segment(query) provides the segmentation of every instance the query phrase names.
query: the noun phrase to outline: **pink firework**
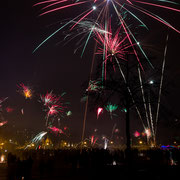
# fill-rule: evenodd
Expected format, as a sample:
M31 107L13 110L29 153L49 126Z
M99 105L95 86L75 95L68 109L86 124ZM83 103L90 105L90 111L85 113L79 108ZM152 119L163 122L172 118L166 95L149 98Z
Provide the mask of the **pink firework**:
M4 122L0 122L0 127L8 123L6 122L8 121L2 121Z
M40 95L41 100L44 104L46 106L50 104L52 104L58 100L58 99L52 92L52 90L49 94L47 91L46 95Z
M135 131L134 135L135 137L139 137L140 135L141 134L137 131Z
M96 142L98 138L95 138L93 134L91 137L91 145L95 145Z
M94 140L94 136L92 134L91 139L91 144L93 144Z
M14 109L10 107L7 107L6 110L7 113L10 113L14 111Z
M116 133L120 132L118 131L120 130L116 128L114 131Z
M55 126L53 127L48 127L49 129L58 134L59 133L60 134L64 133L63 132L61 129L57 128Z
M45 107L45 111L47 111L47 117L52 116L54 116L60 113L64 113L66 108L68 108L64 105L68 103L64 103L63 100L63 95L65 94L64 92L61 96L57 96L51 92L49 94L47 91L46 95L40 95L41 101Z
M29 88L31 87L25 86L22 82L21 84L17 85L19 89L18 91L27 99L29 98L30 100L32 97L33 91Z
M95 31L96 36L96 40L99 46L97 51L96 54L100 54L103 55L103 60L104 58L103 64L104 70L103 74L105 74L105 79L106 77L106 67L108 62L110 62L113 66L114 71L116 71L115 64L117 64L118 68L120 68L119 64L119 60L123 60L127 61L126 56L128 54L136 54L136 56L140 64L141 64L137 55L136 51L134 49L134 45L136 44L129 43L128 39L129 37L130 36L125 34L123 35L121 34L123 29L121 25L114 34L112 31L111 26L111 20L109 20L107 24L101 29L105 29L107 33L105 33L103 34L98 31ZM128 49L132 48L131 49L131 50Z
M49 94L48 91L46 95L40 95L41 101L42 102L44 107L44 111L46 111L47 112L46 117L46 126L48 126L48 122L51 121L51 125L54 121L54 118L59 116L64 117L66 114L65 109L66 111L68 102L64 102L63 96L67 93L63 93L59 96L57 96L51 92ZM59 122L59 117L58 120Z
M59 106L57 105L50 105L52 106L48 106L49 111L47 113L48 118L50 116L52 116L56 115L60 112L58 111L62 112L59 110Z
M35 48L34 52L42 46L46 42L52 37L58 33L59 31L73 23L71 30L77 25L81 23L86 18L90 18L91 14L95 22L104 22L108 20L112 15L116 17L119 21L122 26L123 31L126 35L129 42L133 49L133 53L134 53L142 69L143 69L139 59L137 51L133 46L134 42L138 45L137 46L143 55L152 67L153 67L147 56L139 44L128 23L128 18L126 18L127 15L132 19L136 27L137 23L147 29L149 29L140 17L143 15L153 20L157 21L180 34L180 31L173 26L168 22L157 14L155 13L159 13L164 14L160 11L164 9L165 14L171 11L179 14L180 10L173 7L178 4L170 0L148 0L148 2L145 0L140 1L136 0L77 0L43 0L33 5L35 6L42 6L40 16L55 12L61 11L69 8L73 8L79 7L79 15L73 17L72 14L72 19L65 24L60 27L54 32L45 39ZM88 38L90 38L92 31L91 31ZM74 8L71 13L75 12ZM157 12L157 8L159 9Z
M108 26L107 33L103 34L97 31L95 32L96 34L97 39L96 40L100 46L97 52L97 54L104 54L105 56L105 60L109 59L108 58L112 61L112 57L116 55L117 58L120 58L126 60L125 58L125 54L128 52L127 50L131 45L130 46L126 43L125 43L127 39L127 36L124 37L122 34L120 37L120 32L122 28L122 26L121 25L113 35L113 33L111 27L111 19L108 23L107 28ZM101 29L105 29L105 26L104 28Z
M73 18L77 20L74 26L80 22L85 18L91 14L97 9L99 10L96 20L99 19L103 20L107 18L107 14L112 14L113 10L117 15L120 21L124 21L123 16L123 12L125 12L134 18L134 19L142 24L145 24L137 16L134 12L139 12L151 18L164 24L174 30L180 33L180 31L175 28L169 23L159 16L157 14L153 13L153 8L155 7L161 9L177 12L180 12L180 10L174 8L168 5L172 5L177 4L170 1L161 1L163 2L156 0L147 2L144 0L140 1L136 0L77 0L79 1L71 0L45 0L35 4L34 6L41 5L45 5L41 8L42 12L40 16L51 13L63 10L64 9L75 7L82 6L84 7L86 4L87 9L81 8L85 11L80 12L80 13L77 17ZM151 12L148 9L148 7L153 7ZM168 4L166 5L160 5L162 4Z
M97 110L97 119L98 119L100 114L103 112L103 108L99 107Z

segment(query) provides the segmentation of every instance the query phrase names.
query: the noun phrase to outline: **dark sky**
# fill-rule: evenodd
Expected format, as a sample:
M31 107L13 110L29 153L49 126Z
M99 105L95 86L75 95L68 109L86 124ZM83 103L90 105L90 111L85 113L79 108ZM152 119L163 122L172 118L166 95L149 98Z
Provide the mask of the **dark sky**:
M64 47L62 43L58 45L57 44L63 37L60 32L39 49L36 53L32 53L36 46L44 39L58 28L57 24L49 26L53 23L66 17L72 13L64 11L51 15L51 14L42 17L38 17L39 12L39 8L32 7L36 1L24 0L15 1L11 0L5 0L1 6L1 49L0 58L1 62L0 81L0 97L9 97L5 105L15 108L15 112L8 117L10 122L18 128L30 128L38 131L44 128L44 117L45 115L39 102L38 103L39 95L52 90L55 94L60 94L65 91L66 92L65 99L71 103L70 108L73 114L71 118L65 120L70 127L72 134L76 137L80 139L80 134L82 130L82 126L84 110L84 104L79 102L83 92L82 85L88 79L90 70L92 55L92 47L87 49L83 58L80 58L80 52L74 55L74 42L70 42ZM167 55L167 62L165 80L166 85L170 84L167 88L169 92L165 100L169 108L177 118L180 118L179 108L180 74L180 48L179 44L180 40L180 35L169 29L169 39ZM148 18L144 18L151 30L142 37L140 35L140 40L148 46L158 57L162 58L163 50L167 33L167 28L160 24L153 21L150 22ZM102 134L110 134L113 126L117 119L109 123L110 119L105 119L96 120L96 113L88 113L87 126L87 134L92 132L94 128L100 128ZM28 101L24 99L21 95L17 93L17 84L22 83L32 86L35 92L33 99ZM163 15L175 26L180 29L180 14L176 13L170 13L167 11L163 11L158 15ZM163 59L159 59L153 64L160 66ZM21 108L24 108L25 114L23 117L20 113ZM123 131L123 127L117 127ZM133 131L136 128L132 127Z

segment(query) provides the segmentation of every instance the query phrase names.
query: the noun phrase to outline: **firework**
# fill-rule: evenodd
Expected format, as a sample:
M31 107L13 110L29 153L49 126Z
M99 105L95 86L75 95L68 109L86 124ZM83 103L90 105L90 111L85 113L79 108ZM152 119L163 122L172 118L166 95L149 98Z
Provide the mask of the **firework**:
M114 132L115 133L116 124L113 125L115 126L113 126L111 135L110 139L114 138L113 137Z
M127 113L127 109L125 108L124 108L120 110L122 111L120 112L123 112Z
M60 117L64 117L64 115L70 116L68 115L70 115L70 111L69 113L65 112L65 109L68 107L65 105L69 104L68 102L64 102L63 96L67 93L63 93L59 96L56 96L56 95L52 93L52 90L49 94L47 91L46 95L40 95L40 99L44 106L44 111L48 112L47 113L46 116L46 126L47 126L50 119L50 118L54 118L60 116ZM52 122L51 123L55 120L54 119L50 121Z
M147 133L143 132L141 133L144 138L146 135L146 134Z
M47 113L48 118L49 116L53 116L58 114L60 110L59 111L59 106L57 105L50 105L52 106L48 106L48 110L49 109Z
M116 109L117 111L118 105L115 105L114 103L114 105L110 103L108 103L105 107L108 112L110 113L111 118L112 120L112 114Z
M70 111L66 112L66 114L67 116L71 116L72 115L72 111Z
M55 105L48 106L46 109L47 112L46 117L46 125L48 125L48 122L50 118L52 118L57 117L60 113L62 117L62 114L63 116L64 110L63 108L65 108L57 104L53 104ZM51 122L53 122L52 120ZM59 119L58 120L59 122Z
M0 109L2 107L2 103L8 99L8 97L0 99Z
M14 110L14 109L10 107L6 107L6 112L9 113L13 112Z
M154 137L155 138L156 133L157 129L157 125L159 113L159 111L161 99L162 88L164 76L164 72L165 68L166 58L168 43L169 35L167 35L166 40L166 45L164 51L164 56L162 65L161 76L159 91L158 102L156 114L155 124ZM155 139L154 140L155 142Z
M36 143L40 141L41 139L42 141L42 138L48 133L44 131L43 131L41 132L35 136L32 140L33 143Z
M95 40L99 43L98 44L102 45L102 48L99 48L97 54L104 54L105 56L105 60L106 60L110 57L111 61L112 60L112 56L117 56L117 58L120 58L126 60L124 55L127 53L127 49L129 46L129 44L125 43L127 39L127 36L124 36L123 33L121 33L122 26L121 26L117 29L115 33L112 32L111 24L111 20L109 20L107 24L106 23L102 29L107 29L107 33L102 34L97 31L95 31L97 39Z
M146 119L148 127L150 127L149 122L148 114L147 109L146 101L144 91L144 87L142 81L141 72L139 66L138 68L138 72L140 84L142 96L142 98L144 106L146 117ZM143 120L142 123L145 130L145 126L143 122Z
M55 103L58 99L52 92L52 90L49 94L47 91L46 95L40 95L40 98L41 100L44 104L46 106L50 104L51 104Z
M64 39L65 41L64 45L65 45L71 41L75 39L76 41L76 47L74 51L74 53L77 53L75 52L83 46L81 56L82 57L88 44L91 37L94 37L96 31L97 32L100 34L104 34L106 33L108 34L109 32L102 29L101 25L97 22L92 19L85 19L78 23L76 27L72 29L71 27L70 31L65 31L66 35L67 34ZM76 21L72 21L71 24L77 23Z
M120 130L116 128L114 131L116 133L120 132L118 131Z
M4 122L0 122L0 127L5 125L6 123L7 125L7 121L2 121Z
M20 92L20 94L22 94L25 98L26 99L31 99L33 94L33 92L31 88L27 86L26 86L22 83L18 85L17 85L19 89L18 92Z
M106 105L106 110L111 113L117 109L118 107L118 106L114 104L114 105L110 103L108 103L107 107Z
M135 131L134 135L135 137L139 137L140 135L141 134L137 131Z
M120 31L122 30L122 26L121 26L117 29L115 33L112 32L111 24L111 20L109 20L107 24L104 25L104 28L110 33L101 34L98 32L96 32L96 40L99 46L97 51L96 54L100 54L103 55L102 74L103 77L105 74L105 80L106 78L106 71L107 63L110 62L111 62L112 65L115 72L116 71L115 64L115 62L118 66L120 71L120 69L119 60L123 60L127 61L126 56L128 54L133 53L127 49L134 47L134 44L129 44L128 40L128 36L121 33ZM138 60L138 55L137 58Z
M145 131L144 131L148 139L149 138L151 137L151 133L150 129L146 128Z
M2 111L3 111L2 108L2 104L6 99L7 101L7 97L5 98L0 99L0 118L3 122L0 123L0 126L4 126L2 125L6 124L6 121L4 121L4 116L3 118ZM5 122L5 123L4 124L4 122Z
M68 26L70 26L70 32L76 28L85 29L86 33L88 36L84 44L83 53L87 46L88 41L92 34L96 34L96 41L99 46L96 53L103 55L102 72L102 77L106 77L106 67L108 62L110 61L115 71L115 64L118 65L119 70L122 71L120 67L119 60L128 60L125 58L125 54L129 53L128 48L132 49L133 54L135 55L142 69L143 69L136 49L134 46L136 45L150 64L152 66L148 58L142 48L140 44L136 39L132 30L128 23L128 19L132 18L142 26L148 29L147 25L136 14L144 15L163 24L169 28L179 33L180 31L173 26L157 14L154 14L157 12L163 14L156 9L168 11L180 12L180 10L174 8L177 4L170 0L148 0L148 2L144 0L140 1L136 0L87 0L89 1L81 0L75 0L71 1L65 0L45 0L35 4L34 6L42 6L40 16L55 12L61 11L70 8L74 8L79 7L79 12L78 16L71 18L70 21L60 27L43 41L35 50L35 51L40 47L48 40L59 32L59 31ZM54 117L60 113L59 108L59 104L53 103L46 107L47 109L47 117ZM114 17L115 15L119 22L118 26L120 26L115 33L112 33L111 28L111 22L109 21L110 17ZM108 104L106 109L110 114L112 119L113 108ZM85 25L86 20L87 16L88 18L93 15L92 23ZM98 22L104 23L103 27L97 27ZM140 117L139 110L136 105L137 112ZM131 20L130 21L137 27L136 23ZM132 96L131 90L127 87L130 94ZM96 91L94 87L90 87L90 91L92 89ZM86 98L86 104L88 104L88 98ZM125 82L126 84L126 80L123 76ZM73 10L71 16L73 16ZM104 31L100 31L101 28ZM120 73L124 76L122 72ZM134 104L134 99L132 98ZM118 108L116 106L115 110ZM158 119L158 112L157 117Z
M65 132L68 128L69 127L67 127L62 128L64 129Z
M174 30L178 32L180 32L178 30L171 25L156 14L152 12L148 11L148 7L148 6L155 7L162 9L170 10L176 12L180 12L180 10L178 9L173 8L169 5L177 4L173 2L165 0L163 1L157 0L153 1L151 1L155 3L145 2L147 1L126 0L120 1L122 0L105 0L107 1L101 0L91 0L87 1L83 0L76 1L60 0L45 0L35 4L34 6L41 5L43 5L42 9L41 7L42 12L40 16L58 11L69 8L74 7L82 6L86 5L87 9L80 14L74 19L78 19L75 23L73 27L75 26L82 21L88 16L94 12L92 11L99 10L98 16L97 19L102 19L102 20L106 19L108 14L111 14L113 10L121 21L122 19L123 14L128 14L130 15L138 21L144 26L146 25L137 17L137 15L133 11L137 11L158 21L164 24ZM160 3L164 4L166 5L160 5L162 4Z
M98 119L100 114L103 112L103 108L99 107L97 110L97 119Z
M8 97L0 99L0 118L2 122L0 122L0 127L7 123L7 121L4 121L4 118L2 114L2 103L7 100Z
M51 130L55 133L58 134L58 133L61 134L64 132L60 129L56 127L49 127L47 128Z
M32 144L36 144L37 149L38 147L38 146L42 139L47 133L48 132L43 131L41 132L34 137L31 141L30 144L25 147L25 149L26 149L32 145Z
M93 144L94 140L94 136L92 134L91 139L91 144Z
M87 89L85 90L90 92L91 91L98 91L103 87L100 86L101 82L100 81L96 81L90 80L89 83L89 85Z
M107 149L108 143L109 140L104 136L102 138L104 141L104 149Z
M91 137L91 144L92 146L95 145L96 142L98 138L97 137L95 138L93 134Z
M138 61L141 65L139 57L138 57L136 49L133 46L134 42L152 67L153 67L151 63L142 48L139 42L137 41L128 24L128 20L127 15L132 18L137 22L141 24L139 25L148 29L145 23L137 16L137 12L161 23L165 25L175 31L180 33L180 31L173 26L168 22L162 18L157 14L153 13L153 8L159 8L163 10L169 11L180 12L180 10L172 7L170 7L178 4L171 1L166 0L160 1L162 0L153 0L151 4L151 2L131 0L122 0L124 1L116 0L91 0L87 1L83 0L74 1L62 0L44 0L33 5L36 6L42 6L40 16L55 12L60 11L64 9L83 6L88 8L83 11L77 16L73 18L68 22L64 25L59 28L43 41L38 46L34 51L34 52L53 36L59 32L59 31L73 23L71 30L75 28L77 25L82 24L83 27L83 22L87 17L89 18L91 14L93 14L94 24L89 33L88 32L88 37L85 43L82 54L83 54L86 47L89 39L92 33L96 27L97 22L106 22L109 18L111 16L116 14L116 18L120 20L119 21L122 26L123 30L126 35L129 42L133 49L133 51L136 56ZM149 6L152 10L152 11L147 10ZM144 68L141 66L142 70ZM98 13L95 12L98 11Z

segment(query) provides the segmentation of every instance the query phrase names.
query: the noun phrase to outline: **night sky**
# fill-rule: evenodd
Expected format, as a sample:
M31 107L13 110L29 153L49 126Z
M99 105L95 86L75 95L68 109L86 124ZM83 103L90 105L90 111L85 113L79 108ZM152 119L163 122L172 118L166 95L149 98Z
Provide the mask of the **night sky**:
M80 140L81 136L84 111L85 104L80 102L83 92L83 83L88 80L90 70L93 48L92 42L88 47L83 58L80 58L81 52L74 54L75 42L71 42L63 46L62 40L63 36L61 32L52 38L37 51L33 54L33 50L49 35L59 27L57 22L63 19L68 18L78 13L78 7L72 9L72 11L63 11L40 17L38 16L40 8L31 6L37 1L31 0L21 0L17 1L7 0L1 4L1 29L0 27L1 37L0 43L1 48L0 59L1 63L0 80L0 97L8 97L8 100L2 105L11 107L15 109L13 113L4 115L7 119L9 124L6 129L12 126L16 129L31 129L37 132L45 129L44 125L44 121L45 114L42 110L42 105L38 102L40 94L44 94L52 89L55 94L67 93L63 98L72 104L68 107L72 112L72 116L64 120L70 128L71 133L75 139ZM169 32L169 38L164 83L166 92L163 92L163 103L173 115L166 118L166 120L161 119L159 133L161 137L166 136L173 136L174 131L178 132L178 121L180 121L180 115L179 106L180 98L179 94L180 90L180 35L172 30L168 30L165 26L152 20L150 21L144 17L144 20L151 29L142 38L139 34L139 40L145 44L158 58L154 61L155 68L161 66L162 56L164 49L167 32ZM108 113L104 114L100 119L96 120L96 112L88 112L86 135L92 134L95 128L99 129L100 134L110 135L114 124L116 123L118 128L123 136L124 130L124 119L116 117L113 121L110 119ZM23 83L32 87L34 91L34 97L30 100L25 100L17 91L17 84ZM164 10L158 14L162 15L177 28L180 29L180 13L169 13L169 11ZM136 121L132 123L132 132L138 129L142 131L141 123ZM24 111L24 117L20 111L23 107Z

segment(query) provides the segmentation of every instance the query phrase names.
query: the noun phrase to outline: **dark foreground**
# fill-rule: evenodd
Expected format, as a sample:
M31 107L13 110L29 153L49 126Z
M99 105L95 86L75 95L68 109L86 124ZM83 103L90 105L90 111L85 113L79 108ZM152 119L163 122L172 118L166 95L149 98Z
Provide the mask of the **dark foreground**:
M36 180L40 179L45 180L68 180L75 179L82 180L105 179L132 179L136 178L141 179L151 179L155 180L164 179L172 179L174 178L179 179L180 175L180 150L159 150L161 149L143 151L133 150L129 156L130 158L129 162L127 162L127 156L125 152L121 151L113 151L94 149L92 150L84 150L81 154L79 150L58 150L54 151L50 150L32 151L19 151L13 154L8 154L7 163L0 164L0 180L16 180L29 179Z
M7 175L7 169L1 166L0 173L0 180L10 180L8 179L17 180L25 179L40 180L38 179L47 180L76 180L76 179L80 180L84 180L105 179L133 179L137 178L139 180L139 179L148 180L170 179L170 180L175 178L179 180L180 174L180 168L176 166L170 167L171 166L166 166L142 167L136 166L131 169L128 170L127 167L119 166L108 167L100 168L92 169L94 168L86 169L82 168L74 170L65 168L66 169L58 168L60 169L55 169L54 168L52 172L45 172L42 174L39 173L38 170L33 169L32 174L29 176L23 175L25 176L18 177L14 176L11 174Z

